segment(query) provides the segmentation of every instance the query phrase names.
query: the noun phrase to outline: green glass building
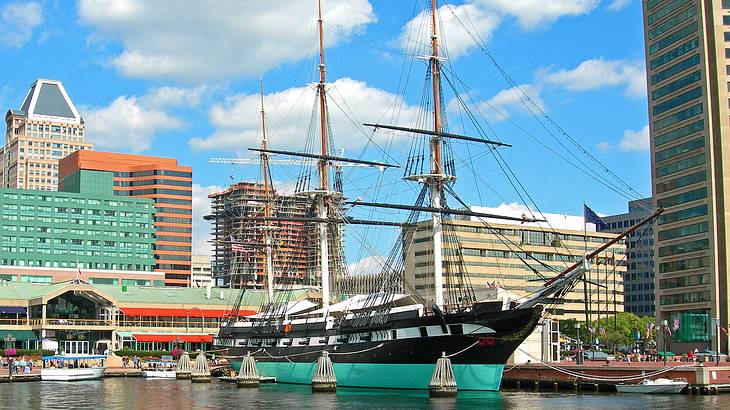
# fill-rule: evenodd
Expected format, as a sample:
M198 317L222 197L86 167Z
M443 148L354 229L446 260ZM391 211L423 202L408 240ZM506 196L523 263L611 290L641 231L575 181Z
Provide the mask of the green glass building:
M155 261L153 255L154 233L154 201L149 199L113 196L112 172L88 171L83 170L69 176L64 181L64 192L0 188L0 265L51 268L65 268L96 269L152 272Z

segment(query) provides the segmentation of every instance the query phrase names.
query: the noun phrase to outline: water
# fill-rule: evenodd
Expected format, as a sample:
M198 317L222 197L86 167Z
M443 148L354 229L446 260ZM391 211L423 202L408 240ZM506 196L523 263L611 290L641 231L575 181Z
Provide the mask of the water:
M558 409L570 408L585 409L679 409L730 408L730 395L706 396L672 395L659 396L641 395L550 393L541 393L510 391L502 392L462 392L455 398L429 399L426 392L387 390L339 389L337 394L311 394L309 386L302 386L266 384L257 389L240 389L233 383L219 382L215 380L210 384L193 384L188 381L166 380L145 380L141 378L110 378L105 380L73 383L53 382L14 383L0 384L0 409L160 409L228 409L249 408L322 409L339 408L351 410L384 408L405 409L479 408Z

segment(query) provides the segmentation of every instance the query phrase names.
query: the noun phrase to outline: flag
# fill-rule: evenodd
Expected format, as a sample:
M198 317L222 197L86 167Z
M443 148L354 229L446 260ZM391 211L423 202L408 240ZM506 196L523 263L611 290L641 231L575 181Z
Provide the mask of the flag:
M728 335L728 330L725 328L721 326L719 326L721 330L722 330L725 335Z
M672 335L672 331L670 327L670 326L666 325L668 326L665 326L665 333L666 333L670 336Z
M595 224L598 230L604 230L608 228L608 224L591 209L586 205L584 203L584 219L586 223L591 223Z
M240 244L235 244L235 243L231 245L231 250L234 252L244 252L246 251L244 246Z
M680 328L680 321L678 316L674 318L673 323L673 331L677 332L676 331Z
M650 336L654 327L654 323L648 322L646 326L646 335L645 339L649 339Z

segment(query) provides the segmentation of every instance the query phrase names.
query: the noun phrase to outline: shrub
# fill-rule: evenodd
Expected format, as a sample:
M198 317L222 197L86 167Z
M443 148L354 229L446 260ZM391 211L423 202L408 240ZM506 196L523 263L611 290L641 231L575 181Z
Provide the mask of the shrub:
M171 355L171 351L147 351L133 350L123 349L125 350L120 350L113 352L118 356L123 356L132 357L136 355L139 359L146 358L159 358L164 355Z
M8 356L8 351L15 350L15 356L25 356L36 357L49 356L54 354L54 351L35 349L8 349L0 349L0 356Z

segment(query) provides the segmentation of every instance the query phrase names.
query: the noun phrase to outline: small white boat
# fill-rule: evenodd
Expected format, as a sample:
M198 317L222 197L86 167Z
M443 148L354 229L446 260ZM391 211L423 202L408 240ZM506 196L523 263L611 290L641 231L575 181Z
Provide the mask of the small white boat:
M41 381L70 381L93 380L102 378L104 374L106 356L100 355L55 355L53 356L47 356L42 358L43 367L41 370Z
M663 378L659 378L655 380L646 379L637 384L620 384L616 385L617 391L620 393L632 393L655 394L673 394L680 393L684 388L688 386L688 382L684 380L675 380Z
M142 369L142 373L143 377L153 379L176 379L176 370L177 362L171 361L161 360L163 361L148 361L144 363Z

